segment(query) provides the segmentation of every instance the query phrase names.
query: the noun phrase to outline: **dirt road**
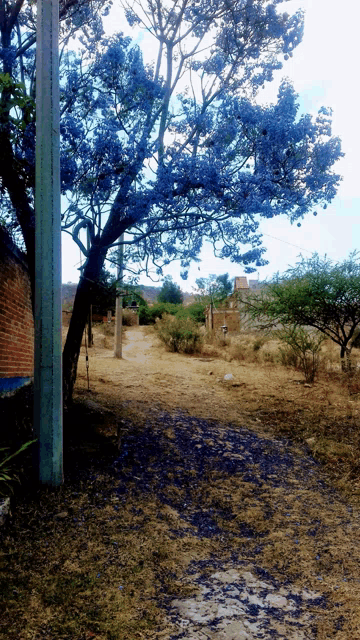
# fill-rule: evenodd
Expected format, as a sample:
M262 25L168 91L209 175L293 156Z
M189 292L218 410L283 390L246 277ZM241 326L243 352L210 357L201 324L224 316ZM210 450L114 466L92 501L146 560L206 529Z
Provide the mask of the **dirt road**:
M255 364L236 361L228 362L217 357L216 349L209 346L202 355L187 355L167 352L158 339L152 327L127 327L123 347L123 359L118 360L113 357L112 338L95 333L95 345L89 352L90 387L96 392L104 392L109 400L129 403L145 410L149 407L161 409L183 409L196 416L241 424L246 420L261 429L261 419L254 416L254 412L272 399L272 404L279 408L291 406L294 394L306 407L310 395L312 404L321 401L321 389L309 389L295 384L303 379L301 375L294 373L290 381L288 372L280 368L260 367ZM79 363L78 389L86 387L85 354L83 348ZM233 379L226 382L224 376L232 373ZM261 430L268 431L265 422Z

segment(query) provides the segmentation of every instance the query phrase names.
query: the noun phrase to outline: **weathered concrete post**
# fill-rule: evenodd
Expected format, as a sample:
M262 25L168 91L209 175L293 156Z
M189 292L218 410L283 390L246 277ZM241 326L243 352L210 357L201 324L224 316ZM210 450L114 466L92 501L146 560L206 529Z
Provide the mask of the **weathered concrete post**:
M61 295L61 231L60 186L59 119L59 60L58 41L59 19L59 0L37 0L36 98L36 178L35 201L36 225L36 257L35 312L35 364L34 387L34 426L38 441L39 483L55 487L63 483L62 389Z

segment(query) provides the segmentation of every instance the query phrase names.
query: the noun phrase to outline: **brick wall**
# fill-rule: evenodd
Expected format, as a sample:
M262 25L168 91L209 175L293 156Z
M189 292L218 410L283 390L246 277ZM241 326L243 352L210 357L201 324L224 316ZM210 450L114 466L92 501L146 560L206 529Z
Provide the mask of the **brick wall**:
M0 228L0 391L10 391L21 386L33 376L34 358L34 330L31 297L30 281L24 256L12 243L6 234Z
M237 309L213 310L211 313L209 308L206 314L206 329L211 330L217 331L224 325L228 327L228 332L238 332L240 329L240 314Z

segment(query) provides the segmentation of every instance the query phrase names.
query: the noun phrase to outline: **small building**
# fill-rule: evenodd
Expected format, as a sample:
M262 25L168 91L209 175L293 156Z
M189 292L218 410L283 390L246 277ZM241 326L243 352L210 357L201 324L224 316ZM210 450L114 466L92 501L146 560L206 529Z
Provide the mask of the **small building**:
M205 326L208 331L219 331L223 327L227 327L227 332L237 332L241 330L241 325L242 315L240 312L238 298L235 293L247 291L259 291L262 287L261 283L257 280L247 280L247 276L240 276L234 278L234 291L225 301L218 305L210 304L205 311Z
M235 277L234 286L234 292L244 289L249 289L249 285L245 276L241 276L243 277Z
M220 331L223 326L227 327L227 332L236 332L240 331L240 314L238 308L231 308L226 306L222 306L217 308L212 304L210 304L205 311L205 326L208 331Z
M256 291L261 289L263 285L258 281L260 280L251 280L253 279L249 280L249 289L253 291Z

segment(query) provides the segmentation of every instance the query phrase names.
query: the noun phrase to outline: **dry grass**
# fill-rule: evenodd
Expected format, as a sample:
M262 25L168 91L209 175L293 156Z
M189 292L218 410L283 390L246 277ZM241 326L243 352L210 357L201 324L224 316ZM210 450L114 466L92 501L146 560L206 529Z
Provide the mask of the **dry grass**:
M171 502L182 503L185 497L184 487L176 484L177 473L184 470L173 427L163 427L154 415L154 432L158 434L159 454L175 461L163 491L166 501L150 489L146 495L140 491L129 467L126 499L116 492L116 479L107 469L107 458L81 480L68 482L58 493L46 491L19 505L13 528L2 544L0 592L0 638L5 640L39 640L44 637L59 640L152 640L168 639L175 630L166 622L163 607L167 597L186 598L197 589L185 575L191 561L208 561L212 557L226 564L235 553L249 567L254 565L268 571L280 584L287 583L321 593L327 600L326 610L314 610L318 640L348 640L359 637L360 627L358 604L360 597L360 531L357 514L350 511L346 502L318 487L316 477L308 474L299 482L302 471L302 456L295 457L294 467L287 472L287 485L274 486L271 482L255 483L245 480L242 473L231 474L205 466L200 476L195 468L187 470L193 505L203 513L209 513L223 534L209 538L199 537ZM91 421L100 432L114 435L114 416L109 409L104 413L86 412L87 394L80 394L73 420ZM128 409L121 415L125 422L132 420L131 436L141 441L144 422L137 414ZM282 456L290 450L286 442L275 446L271 440L262 444L262 455L271 457L277 450ZM226 426L213 430L213 439L204 441L210 447L228 438ZM99 443L89 439L81 445L100 454ZM106 396L95 395L99 407L106 405ZM343 629L336 633L336 625L341 615L344 619ZM247 467L258 478L260 469L254 464ZM199 433L194 425L194 438ZM184 530L183 536L173 533Z
M273 486L265 484L262 488L260 501L258 487L239 478L220 477L215 474L207 489L207 502L209 507L232 513L234 518L219 519L218 523L233 536L232 543L234 549L241 549L242 559L251 561L256 554L256 566L266 568L282 584L285 580L299 587L322 593L327 599L326 611L322 613L316 612L317 626L317 639L322 640L333 638L347 640L360 637L360 618L358 604L360 596L360 583L357 578L360 570L359 538L360 532L358 522L351 524L347 505L333 500L330 507L327 498L310 485L300 488L294 478L294 491L280 487L274 490ZM239 525L257 533L252 541L238 535ZM344 619L343 629L337 633L336 626L339 617Z
M328 469L337 485L348 496L360 501L360 351L354 348L352 356L353 372L350 374L341 372L340 361L340 348L328 338L321 347L319 369L316 382L312 385L304 384L303 375L292 356L286 358L282 350L282 343L274 336L269 336L256 332L247 331L240 334L226 337L226 342L222 344L222 334L207 334L202 353L233 363L239 363L246 373L246 377L250 384L244 384L250 390L253 385L256 389L256 394L248 393L246 398L242 398L242 404L251 415L257 415L273 432L291 437L295 441L305 443L312 453ZM266 387L270 382L271 392L266 392ZM279 383L272 384L278 377Z
M192 590L181 583L180 578L191 559L207 557L213 548L208 540L191 540L186 536L177 540L171 533L172 528L184 526L175 511L159 500L155 493L140 494L135 489L135 481L128 481L126 499L114 490L114 475L108 464L116 455L116 427L119 416L91 400L87 405L88 394L80 394L66 420L65 431L71 438L65 449L65 460L69 469L66 484L57 491L45 490L18 497L14 521L1 540L0 563L0 640L38 640L45 638L60 640L146 640L168 638L172 628L164 618L162 593L185 598ZM143 418L125 410L121 413L122 419L132 419L133 434L142 429ZM82 473L72 471L80 465ZM94 468L94 456L99 457Z
M216 355L229 361L236 360L252 363L267 364L283 364L283 359L281 355L281 350L284 345L277 337L276 331L272 334L263 334L258 331L244 331L238 334L229 334L224 338L222 331L214 332L207 332L204 337L204 347L205 351L210 347L215 347ZM321 348L321 371L340 371L340 347L329 339L326 339ZM354 349L352 355L352 362L355 369L360 363L360 350ZM291 358L289 359L288 366L292 366Z
M242 424L247 421L258 429L262 427L266 432L289 436L296 442L305 443L311 452L326 466L335 481L347 495L360 500L360 439L360 372L350 376L341 372L338 346L327 340L322 347L319 374L314 385L304 384L304 375L294 367L281 365L279 353L280 342L274 337L261 336L258 332L246 332L226 337L226 345L221 347L222 337L205 336L201 357L165 353L152 327L139 327L134 343L127 339L124 353L126 360L116 364L98 344L95 336L94 358L90 360L91 388L110 398L121 388L121 398L146 413L151 406L167 408L186 407L192 414L222 420L226 417L231 422ZM219 384L225 373L234 374L234 385ZM146 354L144 358L133 360L127 358L133 348ZM79 384L85 386L84 361L81 357L79 369ZM353 350L353 361L356 365L360 354L359 350Z
M161 637L157 632L165 629L158 594L164 588L175 594L184 595L176 579L187 557L187 540L174 541L170 539L166 508L154 498L131 499L124 505L114 496L108 504L94 504L87 491L71 495L66 489L56 499L43 495L37 510L34 504L27 505L32 518L27 531L22 528L14 531L12 537L5 541L1 555L2 573L0 583L0 603L2 610L0 626L0 638L8 640L29 640L33 638L93 638L115 640ZM93 489L104 490L111 480L106 474L97 476ZM63 513L65 500L68 516L58 521L53 511ZM159 521L160 512L164 512L164 521ZM50 519L44 527L43 518ZM200 557L205 550L197 549ZM29 537L29 529L34 531Z
M210 348L214 348L214 354L230 362L235 359L242 362L255 363L277 362L278 357L279 341L259 334L254 332L245 332L238 334L228 334L224 336L223 332L219 330L215 332L209 332L205 333L203 350L206 354Z
M328 341L323 345L321 366L317 383L304 386L302 374L290 367L280 366L277 340L249 333L204 344L201 358L168 353L154 342L153 330L147 328L132 341L130 330L126 341L124 362L110 358L113 338L95 331L95 345L90 354L91 394L87 394L83 353L79 367L78 399L69 429L83 429L77 443L68 445L69 470L83 457L83 471L72 475L58 494L46 491L22 500L16 511L13 527L3 541L0 556L0 640L137 640L168 639L171 633L162 608L166 596L186 596L192 588L184 576L190 561L215 557L226 563L235 552L245 562L267 569L278 579L321 592L327 599L327 609L316 614L318 640L351 640L360 638L360 536L358 508L360 501L360 376L344 376L340 370L337 347ZM166 458L174 459L182 470L182 452L178 450L173 429L162 425L154 407L171 411L180 406L191 415L249 427L268 438L270 458L272 443L285 435L306 448L323 464L320 474L338 487L342 495L320 490L309 474L299 483L304 449L299 448L299 457L286 487L264 482L261 487L243 479L243 474L229 474L205 468L201 478L191 468L187 471L193 502L201 511L210 513L226 537L200 538L192 534L179 511L165 503L151 487L145 496L136 487L136 479L129 480L126 501L114 491L114 476L106 470L108 458L101 442L91 437L90 428L114 442L117 434L126 437L131 424L131 434L140 438L146 419L151 416ZM176 485L176 464L163 490L169 502L183 499L183 488ZM220 441L226 428L214 428L213 442ZM234 384L219 382L228 371L234 373ZM337 620L343 616L342 630L336 630ZM260 471L255 464L250 469L256 478ZM149 355L138 360L138 348ZM289 450L286 442L278 445L285 452ZM89 411L85 402L98 404ZM174 530L184 530L185 536L175 535ZM111 340L107 348L104 338Z

